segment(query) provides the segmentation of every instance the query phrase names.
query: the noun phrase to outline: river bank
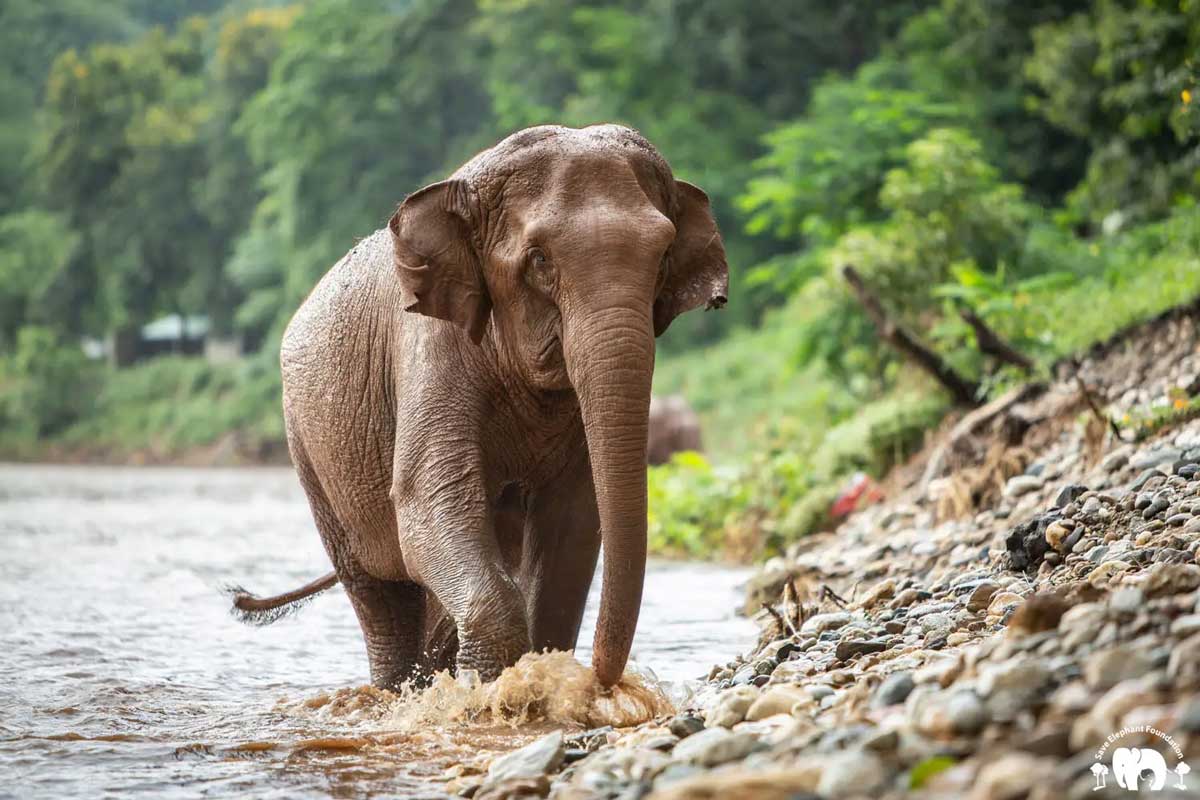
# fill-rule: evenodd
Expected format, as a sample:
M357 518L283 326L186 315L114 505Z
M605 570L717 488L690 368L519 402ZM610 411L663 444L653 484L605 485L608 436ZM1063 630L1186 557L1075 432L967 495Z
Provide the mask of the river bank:
M1200 764L1200 427L1192 402L1200 375L1200 336L1194 307L1157 321L1065 365L1044 392L1016 404L949 450L935 443L893 478L891 499L854 515L835 531L806 538L766 565L751 583L749 606L756 609L762 636L750 653L717 668L681 712L631 729L575 738L592 751L563 767L552 738L540 742L545 774L514 774L508 765L449 787L475 798L550 796L568 798L670 798L915 797L1002 800L1127 796L1129 753L1149 752L1139 787L1196 797L1186 764Z

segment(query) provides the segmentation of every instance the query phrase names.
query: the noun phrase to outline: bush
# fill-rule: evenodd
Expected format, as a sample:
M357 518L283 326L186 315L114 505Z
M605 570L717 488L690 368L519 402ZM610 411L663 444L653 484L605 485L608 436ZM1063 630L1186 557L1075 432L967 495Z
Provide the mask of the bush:
M90 401L95 389L96 369L77 346L66 343L58 333L48 327L26 326L17 331L14 353L0 361L0 423L10 447L22 449L62 431L90 411Z

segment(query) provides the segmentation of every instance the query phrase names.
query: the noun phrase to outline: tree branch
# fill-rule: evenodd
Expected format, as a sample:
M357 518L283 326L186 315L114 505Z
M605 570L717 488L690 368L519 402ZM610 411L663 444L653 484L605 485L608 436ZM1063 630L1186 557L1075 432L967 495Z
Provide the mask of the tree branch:
M1033 361L1007 343L997 334L971 309L965 306L960 306L958 310L961 318L971 327L974 332L977 344L981 352L991 355L1001 361L1018 367L1027 372L1033 372L1035 366Z
M879 335L903 355L930 374L949 391L957 404L975 406L979 392L978 384L963 378L937 354L918 341L916 337L889 317L877 296L867 287L860 274L850 265L843 268L843 276L854 291L858 299L873 322Z

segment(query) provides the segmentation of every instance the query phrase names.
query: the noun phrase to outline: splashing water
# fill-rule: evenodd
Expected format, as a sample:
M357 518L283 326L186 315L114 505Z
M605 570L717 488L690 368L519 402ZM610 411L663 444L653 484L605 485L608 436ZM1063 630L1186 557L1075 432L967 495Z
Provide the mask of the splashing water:
M369 686L339 689L295 704L284 703L281 707L293 713L317 710L324 717L368 721L387 729L410 732L455 725L494 725L500 723L516 728L545 723L578 727L630 727L673 712L675 707L655 679L628 670L617 685L606 690L597 682L593 672L574 658L573 652L527 653L493 682L481 683L472 670L455 677L442 671L426 687L403 687L397 694Z
M578 652L528 655L490 684L442 674L428 688L392 693L362 686L367 668L360 631L340 586L314 601L302 613L266 628L248 628L231 620L221 586L237 580L267 593L300 585L329 567L294 474L289 470L126 469L0 465L0 643L0 795L32 800L100 796L297 798L339 796L444 797L448 778L484 769L489 759L557 728L623 727L669 713L683 679L696 677L750 645L755 635L753 624L732 614L745 572L698 564L650 564L634 655L664 676L632 669L612 692L600 689L587 666L596 603L587 607Z

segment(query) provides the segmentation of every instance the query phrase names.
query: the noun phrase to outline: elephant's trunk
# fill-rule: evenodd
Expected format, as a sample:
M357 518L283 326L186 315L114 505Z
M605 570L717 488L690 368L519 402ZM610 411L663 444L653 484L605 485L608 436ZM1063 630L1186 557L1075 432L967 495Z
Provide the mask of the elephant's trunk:
M604 686L614 685L623 674L636 628L645 575L647 524L646 453L649 405L654 358L654 340L650 309L632 301L627 305L616 305L611 295L604 309L592 310L563 333L567 370L580 402L600 516L603 551L602 594L592 656L593 671Z

